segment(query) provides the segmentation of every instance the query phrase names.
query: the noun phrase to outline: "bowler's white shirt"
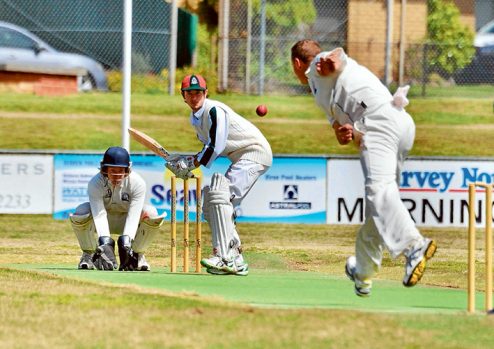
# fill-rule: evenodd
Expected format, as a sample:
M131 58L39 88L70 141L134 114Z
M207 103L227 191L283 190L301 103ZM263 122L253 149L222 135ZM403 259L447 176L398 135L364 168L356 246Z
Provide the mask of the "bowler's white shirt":
M337 71L327 76L323 76L319 75L316 69L316 64L320 61L321 57L331 54L334 51L322 52L314 58L305 74L306 74L312 92L319 107L323 110L332 125L336 119L340 124L348 123L352 124L362 118L366 112L373 111L385 104L391 103L393 99L389 91L374 74L365 67L359 64L354 60L350 58L342 51L340 58L342 65L341 71Z

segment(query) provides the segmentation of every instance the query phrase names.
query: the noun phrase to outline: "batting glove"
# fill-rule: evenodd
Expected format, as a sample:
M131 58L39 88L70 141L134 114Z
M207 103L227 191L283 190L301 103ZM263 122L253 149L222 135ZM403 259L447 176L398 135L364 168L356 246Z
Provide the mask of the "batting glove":
M166 167L179 178L184 179L192 178L194 176L191 171L196 168L195 163L195 158L192 156L174 156L166 163Z

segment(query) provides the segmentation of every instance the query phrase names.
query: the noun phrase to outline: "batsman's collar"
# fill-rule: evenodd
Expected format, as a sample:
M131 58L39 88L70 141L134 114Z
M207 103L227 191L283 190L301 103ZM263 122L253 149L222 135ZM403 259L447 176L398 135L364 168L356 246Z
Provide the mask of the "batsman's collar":
M192 112L192 114L196 119L200 119L203 113L204 113L205 107L205 102L202 107L196 112Z
M206 81L202 76L197 74L197 75L191 74L193 75L187 75L182 81L181 87L181 91L199 90L203 91L207 90L207 86Z

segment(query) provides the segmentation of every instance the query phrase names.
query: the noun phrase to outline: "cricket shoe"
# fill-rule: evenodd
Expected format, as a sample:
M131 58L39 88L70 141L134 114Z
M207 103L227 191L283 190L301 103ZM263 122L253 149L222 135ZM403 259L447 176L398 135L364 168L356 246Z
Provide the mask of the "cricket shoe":
M235 260L234 265L234 271L226 271L210 268L207 269L207 272L211 274L218 275L232 275L243 276L247 276L249 272L249 268L248 263L247 263L241 258L237 257Z
M247 276L249 272L248 264L241 259L237 258L236 260L227 260L218 256L213 256L209 258L201 260L201 265L205 267L207 272L211 274L218 275L230 275Z
M435 241L427 238L424 238L422 241L414 246L406 257L405 274L403 281L403 285L406 287L411 287L416 285L420 280L425 272L427 260L432 258L437 248Z
M219 269L213 268L207 268L206 271L211 274L216 275L232 275L243 276L247 276L249 272L249 267L247 263L243 262L240 264L236 264L235 266L235 270L233 271L227 271Z
M78 265L78 269L87 270L92 270L94 269L94 265L92 261L92 259L93 255L89 253L85 252L83 252L80 261Z
M150 266L145 257L144 254L140 253L137 253L138 257L138 262L137 271L150 271Z
M249 272L249 268L248 263L242 260L243 261L237 261L236 259L235 264L235 275L242 276L247 276Z
M359 280L356 276L356 256L350 256L346 262L345 268L345 272L348 278L353 282L355 286L354 290L356 295L362 297L369 297L371 293L371 282L363 282Z
M217 255L213 255L212 257L203 259L200 262L203 267L206 267L208 273L218 275L222 275L233 274L235 270L235 266L233 260L229 261Z

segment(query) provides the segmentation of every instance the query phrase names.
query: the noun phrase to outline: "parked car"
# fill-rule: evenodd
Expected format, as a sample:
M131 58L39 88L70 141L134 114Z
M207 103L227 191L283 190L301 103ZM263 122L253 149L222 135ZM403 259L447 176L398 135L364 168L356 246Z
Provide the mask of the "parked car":
M494 19L482 27L480 28L475 37L474 44L480 54L494 54Z
M494 20L489 22L478 30L475 36L474 42L475 50L475 55L470 63L465 67L454 74L455 82L459 84L494 84Z
M7 66L12 65L21 70L24 66L27 71L37 70L38 71L71 70L85 72L77 78L79 91L87 91L95 89L105 91L109 90L105 72L101 64L89 57L79 54L63 52L57 50L31 32L14 24L0 21L0 68L3 64Z

